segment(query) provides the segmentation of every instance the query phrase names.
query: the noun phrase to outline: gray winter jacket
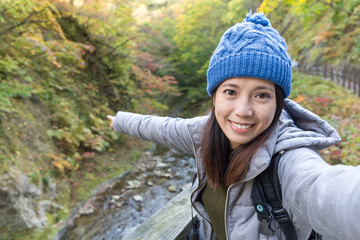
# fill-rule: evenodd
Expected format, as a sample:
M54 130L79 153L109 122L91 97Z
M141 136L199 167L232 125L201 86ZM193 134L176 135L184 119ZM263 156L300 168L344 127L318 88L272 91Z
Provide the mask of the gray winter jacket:
M278 173L282 187L283 205L287 210L296 230L299 240L308 239L312 228L317 232L323 235L323 239L360 239L360 229L358 221L360 220L360 168L356 167L339 165L331 166L320 157L318 151L339 142L340 138L335 129L319 117L290 100L286 99L283 112L275 131L256 154L253 158L248 172L244 180L228 187L225 212L226 232L228 240L251 239L286 239L277 224L276 236L264 236L259 233L259 222L250 197L254 178L268 166L273 154L282 150L286 150L280 161ZM201 220L200 239L215 239L208 216L203 204L199 201L202 188L205 186L207 180L199 154L199 150L203 129L208 117L206 116L189 119L148 116L124 112L118 112L114 122L114 130L147 140L162 144L183 151L192 152L196 155L198 176L193 186L191 201Z

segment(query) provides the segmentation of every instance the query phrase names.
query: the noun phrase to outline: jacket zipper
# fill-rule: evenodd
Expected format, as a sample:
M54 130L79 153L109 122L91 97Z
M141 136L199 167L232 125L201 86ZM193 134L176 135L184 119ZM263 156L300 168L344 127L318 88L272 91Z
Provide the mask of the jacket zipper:
M233 185L231 185L227 190L226 194L225 209L224 215L225 227L225 232L226 238L227 240L230 238L228 238L227 223L227 212L228 200L228 196L230 189Z
M198 161L197 154L194 142L190 129L190 124L188 124L187 127L188 132L191 142L195 159L196 170L197 178L198 178L199 186L191 192L190 199L191 200L194 193L196 191L199 189L203 188L206 184L207 183L200 185L199 176L198 177L199 172L198 165ZM213 232L211 223L201 214L195 206L192 201L190 201L192 206L199 215L210 225L211 229L211 234L210 239L212 238Z
M227 223L227 214L228 200L228 196L230 191L233 186L238 184L243 183L250 180L251 179L255 178L258 175L263 171L266 169L266 168L252 178L242 180L231 185L229 187L227 190L226 197L225 206L224 219L225 223L225 227L226 239L228 240L229 238L228 239Z

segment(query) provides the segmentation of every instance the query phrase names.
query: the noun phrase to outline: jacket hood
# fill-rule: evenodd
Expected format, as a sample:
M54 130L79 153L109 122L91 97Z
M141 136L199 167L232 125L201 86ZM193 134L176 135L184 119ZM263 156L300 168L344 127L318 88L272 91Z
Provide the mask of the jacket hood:
M285 98L284 107L278 124L273 132L256 154L254 155L247 174L243 181L246 181L253 178L267 168L273 155L274 154L283 150L289 150L297 148L307 147L316 150L321 150L339 142L341 139L337 132L329 123L322 119L320 117L291 100Z
M327 122L315 114L296 103L296 102L286 99L284 103L284 109L279 121L277 134L277 138L275 152L297 148L305 147L309 147L316 150L321 150L339 142L341 139L336 130Z

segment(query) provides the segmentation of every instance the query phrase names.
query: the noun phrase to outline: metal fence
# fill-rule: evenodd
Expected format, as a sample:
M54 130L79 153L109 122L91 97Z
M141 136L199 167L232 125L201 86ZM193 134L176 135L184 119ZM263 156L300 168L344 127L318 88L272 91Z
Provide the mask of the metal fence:
M313 75L318 75L331 80L344 87L353 91L356 95L360 97L360 69L343 67L344 68L337 68L329 65L307 66L304 64L298 64L298 70L301 72Z

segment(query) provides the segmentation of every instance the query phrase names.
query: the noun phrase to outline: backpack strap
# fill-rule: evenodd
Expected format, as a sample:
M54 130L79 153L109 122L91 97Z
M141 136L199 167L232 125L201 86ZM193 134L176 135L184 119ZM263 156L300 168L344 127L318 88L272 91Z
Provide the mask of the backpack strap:
M273 157L268 168L266 169L259 175L254 179L254 182L251 195L253 203L259 219L261 223L260 229L260 233L267 235L274 235L275 230L271 224L273 219L277 221L281 228L287 240L297 240L297 237L295 229L285 208L283 208L282 203L281 186L279 180L278 173L278 169L279 161L281 157L285 151L281 151L273 156ZM269 204L271 207L271 214L268 206Z

